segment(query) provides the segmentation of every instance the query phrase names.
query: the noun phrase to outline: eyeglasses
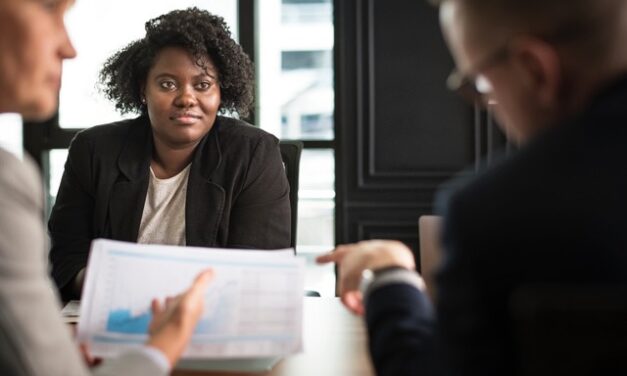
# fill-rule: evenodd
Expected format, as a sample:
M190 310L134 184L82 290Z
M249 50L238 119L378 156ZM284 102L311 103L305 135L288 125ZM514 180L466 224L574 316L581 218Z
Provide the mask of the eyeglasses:
M468 70L471 72L480 72L475 74L469 73L463 73L455 68L447 79L447 86L449 90L457 93L472 104L481 104L485 105L487 97L493 90L491 83L487 79L481 72L503 61L509 56L510 50L508 45L506 44L489 55L472 69Z

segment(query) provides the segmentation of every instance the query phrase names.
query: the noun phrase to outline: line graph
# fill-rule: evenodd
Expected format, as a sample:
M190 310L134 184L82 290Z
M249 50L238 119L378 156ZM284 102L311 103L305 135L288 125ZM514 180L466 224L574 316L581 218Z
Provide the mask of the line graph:
M152 314L148 312L145 312L135 316L129 309L120 309L118 310L114 310L109 313L107 321L107 331L115 333L142 334L147 334L149 324L152 318Z

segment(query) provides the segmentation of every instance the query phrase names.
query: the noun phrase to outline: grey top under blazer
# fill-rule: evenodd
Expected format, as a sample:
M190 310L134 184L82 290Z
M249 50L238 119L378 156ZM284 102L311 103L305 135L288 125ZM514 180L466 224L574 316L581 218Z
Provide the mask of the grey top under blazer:
M236 119L218 116L210 132L203 138L195 150L188 180L185 214L186 228L186 243L190 246L273 249L289 247L291 231L290 219L289 186L282 162L277 138L266 132ZM49 231L52 244L50 255L53 277L65 300L78 297L69 286L78 272L86 266L91 239L104 238L135 242L137 238L149 181L149 170L153 147L151 126L146 115L137 118L89 128L77 134L71 144L56 202L49 221Z
M68 326L62 322L59 302L47 273L45 253L45 234L43 222L42 184L36 169L31 161L22 162L4 150L0 149L0 375L25 376L80 376L90 374L79 353L77 344L72 340ZM168 374L147 352L133 351L114 359L106 361L92 372L96 375L114 375L155 376Z

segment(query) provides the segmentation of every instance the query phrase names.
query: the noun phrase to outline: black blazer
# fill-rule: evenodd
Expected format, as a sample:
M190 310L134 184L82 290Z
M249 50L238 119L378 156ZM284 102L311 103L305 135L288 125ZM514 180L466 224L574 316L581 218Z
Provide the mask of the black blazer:
M444 208L444 251L443 264L437 278L438 304L435 316L419 292L407 286L386 286L368 298L367 314L373 360L379 375L513 375L522 366L517 353L511 303L517 291L526 287L556 284L627 286L627 76L598 95L587 109L574 118L538 136L516 153L468 183L454 189Z
M201 141L195 150L188 180L185 214L187 246L275 249L290 247L290 222L289 186L283 166L277 139L270 134L241 121L226 117L217 117L214 127ZM48 224L52 245L50 253L53 279L62 291L64 299L71 298L63 289L87 263L91 239L102 238L136 242L149 181L149 169L153 147L152 134L148 117L138 118L89 128L77 134L71 144L57 198Z

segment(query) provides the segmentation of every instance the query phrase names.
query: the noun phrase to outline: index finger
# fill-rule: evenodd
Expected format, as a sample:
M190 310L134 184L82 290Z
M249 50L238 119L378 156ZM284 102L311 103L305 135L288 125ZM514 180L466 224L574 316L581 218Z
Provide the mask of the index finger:
M341 261L345 255L349 247L345 245L340 245L330 252L319 256L316 258L316 262L320 264L335 262L337 263Z
M213 269L206 269L197 275L190 289L190 290L195 291L204 291L208 284L214 277L215 273L214 273Z
M316 257L316 262L319 264L329 263L332 262L336 262L338 258L339 258L337 253L333 251L330 252Z

